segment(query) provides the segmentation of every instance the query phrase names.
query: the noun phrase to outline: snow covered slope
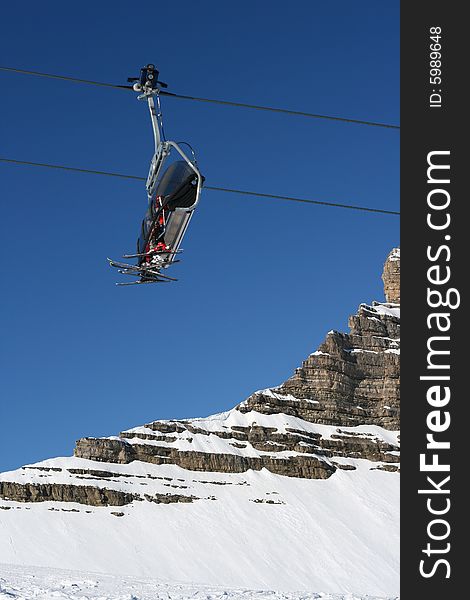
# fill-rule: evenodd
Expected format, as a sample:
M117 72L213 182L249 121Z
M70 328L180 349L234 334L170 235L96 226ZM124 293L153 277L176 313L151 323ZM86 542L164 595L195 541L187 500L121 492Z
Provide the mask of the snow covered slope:
M73 457L51 459L0 475L0 563L48 568L54 567L159 580L159 585L178 580L186 591L197 585L239 587L266 590L305 590L336 594L395 596L398 592L399 570L399 304L376 303L362 305L350 321L350 333L330 332L318 350L310 355L290 379L276 388L260 390L228 412L201 419L155 421L107 438L85 438L78 441ZM388 285L395 284L396 264L388 276ZM285 598L321 597L309 594Z
M151 579L140 580L132 577L107 575L56 569L27 568L0 564L0 600L49 600L53 599L72 600L185 600L205 598L207 600L379 600L397 600L393 598L390 599L352 595L333 595L325 593L281 592L266 590L252 590L193 585L178 583L166 583Z
M201 498L190 503L159 504L142 501L123 506L95 507L74 503L45 502L28 504L2 500L0 519L0 562L126 574L141 577L152 577L194 583L261 588L322 590L332 592L352 591L380 595L396 594L398 590L398 474L375 469L373 463L360 459L347 461L357 467L356 471L338 470L327 480L298 479L275 475L266 470L232 474L189 472L173 465L132 464L132 473L145 476L137 485L148 493L168 491L166 484L179 486L175 490ZM82 459L57 459L39 464L55 468L96 466ZM114 473L129 472L129 465L103 464L103 468L112 469ZM130 478L123 477L124 483L109 482L110 487L122 485L126 490L134 485Z

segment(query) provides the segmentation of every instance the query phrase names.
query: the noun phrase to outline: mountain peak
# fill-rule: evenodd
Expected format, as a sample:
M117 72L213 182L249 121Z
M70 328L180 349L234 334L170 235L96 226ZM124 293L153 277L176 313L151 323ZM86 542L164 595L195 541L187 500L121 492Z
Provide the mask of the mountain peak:
M384 291L387 302L400 304L400 248L393 248L387 257L384 267L382 278L384 285Z

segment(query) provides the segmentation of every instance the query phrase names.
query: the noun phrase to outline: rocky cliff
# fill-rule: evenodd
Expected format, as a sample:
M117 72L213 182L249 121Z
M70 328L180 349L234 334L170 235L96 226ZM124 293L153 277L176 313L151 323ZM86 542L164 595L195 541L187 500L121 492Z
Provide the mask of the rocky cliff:
M400 248L394 248L389 254L385 263L382 278L384 285L384 291L387 302L396 303L400 303Z

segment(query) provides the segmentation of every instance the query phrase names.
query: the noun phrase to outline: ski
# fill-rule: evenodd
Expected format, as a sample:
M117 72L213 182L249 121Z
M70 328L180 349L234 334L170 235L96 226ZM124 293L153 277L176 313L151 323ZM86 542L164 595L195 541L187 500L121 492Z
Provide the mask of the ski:
M142 266L133 265L126 263L118 261L113 260L108 258L109 259L107 259L110 265L111 266L118 269L124 269L131 270L139 272L139 271L143 270Z
M135 280L137 281L129 282L119 282L114 285L119 286L127 286L144 284L159 283L166 283L169 281L163 280Z
M151 251L147 253L127 254L123 255L123 258L127 258L125 259L131 258L150 257L156 255L162 254L173 255L183 252L183 251L184 250L180 249L176 251L162 251L158 250Z
M160 277L166 280L173 281L177 281L177 278L171 277L160 272L149 268L149 269L142 268L138 269L129 269L118 269L119 273L128 275L146 277L144 276L156 277Z

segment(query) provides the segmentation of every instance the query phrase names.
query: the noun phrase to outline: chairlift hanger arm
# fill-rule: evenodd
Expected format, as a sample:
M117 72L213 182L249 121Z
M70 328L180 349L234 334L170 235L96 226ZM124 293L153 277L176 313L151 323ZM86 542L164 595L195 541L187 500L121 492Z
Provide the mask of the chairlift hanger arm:
M151 197L155 188L162 165L169 152L168 142L162 140L163 136L162 133L161 112L157 112L155 105L154 96L159 92L151 92L138 97L141 99L146 99L148 104L151 119L154 138L154 154L151 161L146 187L149 198Z
M128 78L128 82L134 82L133 87L135 91L140 93L138 100L146 100L149 108L154 138L154 154L151 161L146 185L148 197L150 202L155 190L160 172L166 158L170 153L173 147L194 172L197 178L197 199L199 197L203 182L203 178L196 165L196 160L190 160L179 144L173 141L167 141L164 135L162 114L159 94L162 88L168 85L158 80L158 72L154 65L150 64L141 69L140 78Z
M154 136L155 148L155 154L157 154L162 144L163 134L161 126L161 111L157 112L154 99L154 94L146 95L151 119Z

